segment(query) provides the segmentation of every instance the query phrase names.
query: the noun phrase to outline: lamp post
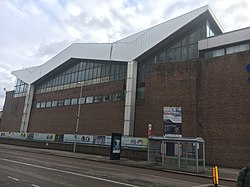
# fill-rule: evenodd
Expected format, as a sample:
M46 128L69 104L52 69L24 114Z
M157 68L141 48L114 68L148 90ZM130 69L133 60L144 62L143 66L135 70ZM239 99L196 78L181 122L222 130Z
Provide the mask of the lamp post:
M78 106L77 117L75 130L74 141L73 152L75 153L76 150L77 138L78 131L80 118L81 106L82 95L83 89L83 84L84 83L80 82L77 84L81 84L80 97L79 96Z

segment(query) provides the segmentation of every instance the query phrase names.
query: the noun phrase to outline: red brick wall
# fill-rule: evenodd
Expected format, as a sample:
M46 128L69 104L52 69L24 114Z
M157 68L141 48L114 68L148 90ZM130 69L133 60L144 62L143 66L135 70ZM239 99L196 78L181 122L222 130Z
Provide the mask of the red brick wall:
M81 105L81 109L79 127L79 134L88 134L111 135L112 131L113 132L123 133L124 101L119 101L117 102L99 103L87 104ZM34 107L32 110L28 132L38 132L43 133L47 132L52 133L75 133L76 121L77 117L78 105L72 106L67 106L51 108L35 109ZM90 96L95 96L107 94L109 93L123 91L124 87L124 81L117 81L117 82L95 85L83 87L83 97ZM36 95L36 102L51 101L56 99L79 98L80 92L80 87L77 88L64 90Z
M0 131L6 131L15 132L19 132L20 130L21 121L22 117L23 110L25 97L13 98L13 91L9 92L8 91L5 99L5 102L3 110L2 120L0 126Z
M198 116L199 122L199 132L198 134L204 138L206 142L206 154L208 163L222 165L232 167L241 167L249 163L250 153L250 85L247 80L248 76L249 76L246 70L246 65L250 63L250 52L244 52L215 58L202 61L199 70L199 110Z
M147 126L150 122L153 126L153 135L162 136L163 134L163 107L169 106L176 107L182 107L183 113L183 126L182 130L184 136L196 136L197 132L196 117L196 62L179 62L181 63L154 64L152 68L152 73L146 78L145 85L145 101L137 102L136 109L136 115L135 136L147 136Z
M153 126L153 135L161 136L163 132L162 120L163 110L163 106L178 106L182 107L183 115L183 127L182 125L183 136L188 136L195 137L199 136L203 137L206 143L206 161L210 164L217 164L230 167L241 167L249 163L250 153L250 85L247 79L250 75L246 70L246 65L250 63L250 52L245 52L209 59L196 61L164 64L154 64L152 67L152 73L146 78L145 85L145 99L136 101L135 129L134 136L147 136L147 127L150 122ZM79 133L84 134L100 134L109 135L113 132L123 132L124 101L118 102L88 104L82 105L80 118ZM75 129L77 110L77 105L73 106L69 106L45 109L32 109L29 128L29 132L37 132L74 133ZM12 91L7 96L3 114L2 122L0 126L0 131L19 131L24 100L24 98L12 98ZM83 92L83 96L100 95L124 90L124 81L115 82L84 87ZM80 88L74 88L50 93L38 94L35 99L39 102L56 99L79 98Z
M153 135L162 136L163 131L162 122L163 106L178 106L182 107L183 117L183 122L182 126L183 136L196 137L202 136L206 143L206 160L208 164L216 164L231 167L242 167L249 164L250 152L250 85L247 79L250 75L246 70L246 65L250 63L250 52L244 52L210 59L190 62L173 63L165 64L154 64L152 68L152 72L147 78L145 82L145 100L137 101L136 109L135 130L135 136L147 136L147 124L152 122L153 128Z

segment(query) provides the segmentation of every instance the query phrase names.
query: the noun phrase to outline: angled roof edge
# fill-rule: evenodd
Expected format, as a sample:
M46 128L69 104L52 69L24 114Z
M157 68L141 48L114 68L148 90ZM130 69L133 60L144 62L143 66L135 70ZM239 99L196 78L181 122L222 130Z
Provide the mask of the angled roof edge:
M47 74L61 65L71 58L76 58L96 60L126 61L130 61L135 59L139 56L143 54L162 41L181 28L199 16L207 11L209 11L212 17L218 25L219 28L221 28L216 18L213 14L208 5L202 7L157 25L147 29L134 34L130 36L112 43L74 43L72 44L42 65L38 66L35 68L30 68L11 72L15 76L28 84L31 84Z

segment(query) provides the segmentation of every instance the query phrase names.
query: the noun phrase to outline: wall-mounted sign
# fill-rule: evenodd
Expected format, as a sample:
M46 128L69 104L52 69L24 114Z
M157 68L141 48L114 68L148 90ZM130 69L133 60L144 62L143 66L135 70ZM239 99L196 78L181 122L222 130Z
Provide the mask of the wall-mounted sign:
M182 108L180 107L164 107L163 110L163 135L166 136L181 137L182 135Z

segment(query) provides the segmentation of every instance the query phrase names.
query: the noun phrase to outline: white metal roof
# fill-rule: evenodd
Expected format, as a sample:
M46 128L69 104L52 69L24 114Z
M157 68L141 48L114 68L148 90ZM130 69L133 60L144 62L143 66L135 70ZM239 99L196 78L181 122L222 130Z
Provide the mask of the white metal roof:
M142 31L130 36L112 43L75 43L71 45L42 65L37 67L33 68L24 69L12 72L12 74L26 83L31 84L53 70L61 65L71 58L90 59L102 60L123 61L131 61L135 59L156 45L187 24L208 10L215 21L217 22L211 11L207 5L198 9L192 11L183 15L160 24ZM218 24L219 28L221 26Z

